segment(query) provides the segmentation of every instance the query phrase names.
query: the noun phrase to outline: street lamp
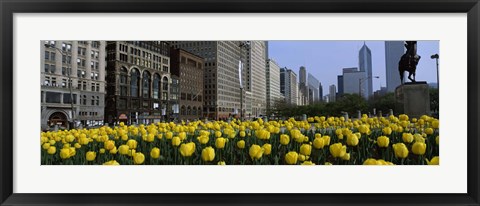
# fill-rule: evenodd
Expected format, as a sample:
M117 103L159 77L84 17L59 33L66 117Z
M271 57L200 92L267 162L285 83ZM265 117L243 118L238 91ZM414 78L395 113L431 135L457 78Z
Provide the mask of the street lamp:
M72 83L70 69L71 69L67 62L68 67L65 69L67 69L68 83L70 94L71 107L72 115L72 119L71 128L75 128L75 113L73 104L73 100ZM64 53L63 52L63 51L55 47L51 47L53 46L47 43L45 44L44 44L46 48L53 48L60 52L63 55L61 56L65 55L67 57L68 55ZM66 62L66 59L65 60Z
M379 76L367 76L369 77L360 78L359 81L359 95L362 96L362 92L360 91L362 91L361 86L363 85L361 85L364 80L367 80L373 77L373 78L377 78L378 80ZM367 96L368 98L368 93Z
M437 89L439 89L439 66L438 62L439 56L438 54L435 54L431 56L431 59L435 59L436 60L437 76Z

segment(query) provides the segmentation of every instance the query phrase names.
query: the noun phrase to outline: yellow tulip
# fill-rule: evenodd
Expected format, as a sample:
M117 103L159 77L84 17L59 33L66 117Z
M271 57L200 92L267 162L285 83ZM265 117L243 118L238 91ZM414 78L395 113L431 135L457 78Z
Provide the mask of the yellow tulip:
M313 142L313 144L314 148L318 149L322 149L323 148L325 144L323 139L321 138L315 138Z
M369 127L367 125L363 124L361 125L360 125L358 129L360 133L364 134L368 134L370 131Z
M337 158L338 157L343 157L346 153L346 146L342 145L342 143L334 143L336 144L332 144L329 148L330 152L331 153L333 157Z
M412 134L410 133L404 133L403 132L402 137L403 142L408 143L409 143L413 142L414 138Z
M246 136L246 132L244 131L240 131L240 137L245 137Z
M225 161L220 161L216 164L221 165L226 165Z
M145 141L148 142L153 142L155 139L155 135L151 133L147 135Z
M305 161L300 165L315 165L313 162L309 161Z
M137 141L132 139L131 139L127 141L127 145L128 145L130 149L136 149L137 147Z
M151 149L150 156L154 159L156 159L160 157L160 149L156 147L155 147Z
M219 137L221 138L217 138L215 142L215 145L217 149L223 149L225 146L225 144L227 140L225 138Z
M135 165L136 164L142 164L144 162L145 158L144 154L140 152L136 152L138 153L135 153L133 157Z
M327 136L322 136L323 142L324 140L324 145L330 145L330 136L329 136L325 135Z
M56 153L56 147L52 146L50 146L47 151L48 154L52 155Z
M429 135L433 134L434 130L431 128L426 128L425 131L426 134Z
M173 133L171 132L167 132L165 135L166 139L172 139L173 137Z
M288 135L284 134L283 134L281 135L280 136L280 143L283 145L288 145L290 141L290 139Z
M187 157L193 156L192 155L195 151L196 147L195 143L191 142L185 144L181 144L180 148L180 152L182 156Z
M421 155L425 154L426 148L427 147L425 143L419 142L415 142L412 146L412 152L417 155Z
M176 136L172 138L172 145L175 146L179 146L181 142L180 138L177 136Z
M113 160L103 163L103 165L120 165L116 160Z
M432 126L434 129L438 129L439 127L439 120L433 120L432 122Z
M425 139L422 135L418 134L414 134L415 143L416 142L418 142L425 143Z
M439 165L439 158L440 157L436 156L434 157L429 161L430 160L426 159L428 165Z
M291 164L296 164L297 162L298 157L298 153L294 151L292 151L288 152L285 156L285 162L288 164L293 165Z
M351 134L347 136L347 145L352 146L357 146L359 142L358 136L353 134Z
M271 151L272 145L267 143L263 145L262 148L264 152L262 153L265 155L270 155L271 153Z
M109 140L104 143L104 148L108 150L112 150L115 146L115 142L113 140Z
M390 135L392 132L392 128L388 127L384 127L382 130L383 134L386 135Z
M182 141L186 139L186 132L180 132L178 135L179 137Z
M122 155L127 155L130 149L128 145L121 145L118 150L120 151L118 152Z
M198 137L197 136L197 140L202 144L207 144L209 140L209 137L206 135L202 135Z
M249 154L252 159L260 159L262 156L264 151L263 150L259 145L254 144L254 145L251 146L249 150Z
M439 145L439 137L438 135L435 139L437 145Z
M44 143L42 146L43 149L47 150L51 147L50 143Z
M312 148L311 145L307 144L302 144L300 147L300 153L304 155L309 156L311 153Z
M350 153L347 153L341 157L343 161L344 160L346 161L350 160Z
M103 148L102 147L99 151L100 154L104 154L105 153L105 149Z
M239 140L241 141L238 141L236 145L237 145L238 148L243 149L245 146L245 141L243 140Z
M215 131L215 137L216 137L218 138L222 136L222 133L219 131Z
M210 146L205 148L202 151L202 152L201 156L203 161L213 161L215 157L215 150L211 147Z
M96 156L96 153L92 151L90 151L86 153L86 159L87 161L91 161L95 160Z
M389 138L385 136L381 136L377 138L377 145L380 147L384 147L384 148L388 147L389 143Z
M363 165L377 165L377 161L374 159L372 158L370 158L366 160L363 162Z
M407 157L409 153L409 152L405 144L401 143L396 143L398 144L393 144L392 146L394 150L395 156L398 158L402 158L402 159Z

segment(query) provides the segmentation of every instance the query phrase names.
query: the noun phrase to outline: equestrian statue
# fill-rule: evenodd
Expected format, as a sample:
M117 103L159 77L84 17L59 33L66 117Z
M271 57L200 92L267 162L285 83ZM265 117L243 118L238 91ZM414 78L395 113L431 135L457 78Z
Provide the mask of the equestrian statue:
M412 82L416 82L415 79L415 75L416 67L421 57L421 56L417 55L417 41L406 41L405 45L406 49L406 53L402 55L400 60L398 69L399 69L401 83L403 86L404 82L404 72L407 71L409 72L408 79ZM413 75L413 80L412 77L412 73Z

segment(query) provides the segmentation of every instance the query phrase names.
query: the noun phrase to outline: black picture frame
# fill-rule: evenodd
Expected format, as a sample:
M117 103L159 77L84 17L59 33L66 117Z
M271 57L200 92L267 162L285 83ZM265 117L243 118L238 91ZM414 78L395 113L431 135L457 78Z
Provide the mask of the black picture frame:
M410 1L394 0L336 0L232 0L228 1L216 0L102 0L98 1L88 0L0 0L1 20L0 55L1 69L0 112L1 116L0 123L0 205L165 205L223 205L227 204L242 205L368 205L376 204L381 205L479 205L479 136L478 107L479 53L479 20L480 6L478 0L414 0ZM13 72L13 14L18 13L85 13L114 13L118 12L135 13L147 13L165 12L169 13L206 12L227 12L250 13L262 12L271 13L344 13L467 13L468 37L468 167L468 193L462 194L364 194L360 192L356 194L203 194L25 194L13 193L13 140L14 136L13 129Z

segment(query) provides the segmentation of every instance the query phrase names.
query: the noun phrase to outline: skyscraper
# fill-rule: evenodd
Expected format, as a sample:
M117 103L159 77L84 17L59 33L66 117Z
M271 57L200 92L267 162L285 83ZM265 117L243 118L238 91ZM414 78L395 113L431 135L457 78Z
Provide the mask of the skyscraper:
M321 82L319 82L319 100L322 101L323 101L323 96L324 98L323 92L323 88Z
M203 114L210 118L218 119L221 118L228 118L229 115L234 114L236 109L241 108L240 80L239 67L239 61L245 62L245 47L241 47L242 42L236 41L174 41L170 43L176 48L180 48L203 58L205 62L204 69L205 70L204 77L204 110ZM245 68L242 73L242 83L244 87L243 96L243 113L246 117L246 93L245 89L248 87L246 79L248 76ZM266 73L262 73L263 78Z
M335 102L336 100L336 86L333 84L334 85L330 85L329 90L329 97L328 95L329 102Z
M342 70L343 82L343 93L346 94L360 94L361 93L363 97L365 92L365 88L363 85L366 81L365 77L365 73L364 71L360 71L356 68L354 67L352 68L345 68Z
M309 103L312 104L315 102L316 102L320 101L321 97L319 95L319 87L320 83L317 78L315 78L312 74L308 73L308 81L309 99Z
M404 42L402 41L385 41L385 52L386 74L386 78L387 92L394 92L397 86L401 84L400 78L398 70L398 64L401 57L404 53L405 51Z
M272 109L274 108L277 101L281 100L280 79L280 69L276 62L272 59L268 59L267 61L266 80L266 85L267 111L267 115L269 115L270 114Z
M251 101L252 107L251 115L255 117L266 114L267 101L266 96L266 81L265 77L266 71L266 41L249 41L249 46L247 49L247 60L246 64L247 74L246 89L252 93L252 97Z
M308 90L307 79L307 75L306 68L303 66L301 66L299 70L299 84L298 89L299 87L299 101L298 99L300 105L304 105L308 103L309 100L308 99L309 95Z
M342 75L338 75L337 78L338 91L338 95L340 96L344 94L344 76Z
M297 76L294 71L291 70L285 67L280 69L280 82L281 92L285 97L286 103L288 104L292 104L296 105L297 103L297 89L298 91L297 82Z
M372 81L373 83L372 70L372 56L371 51L367 46L364 42L364 44L362 47L359 52L359 69L361 72L365 72L365 79L360 81L363 81L362 86L364 89L362 93L362 95L366 98L367 98L373 94L373 88Z

